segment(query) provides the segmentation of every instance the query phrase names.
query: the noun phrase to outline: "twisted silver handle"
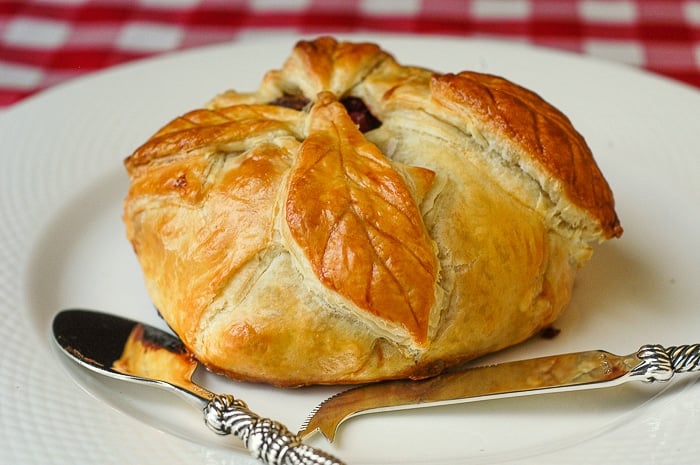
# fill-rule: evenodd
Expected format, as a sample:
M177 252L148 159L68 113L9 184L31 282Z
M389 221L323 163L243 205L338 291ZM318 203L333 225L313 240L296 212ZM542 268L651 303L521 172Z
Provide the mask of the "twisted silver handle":
M227 394L214 396L204 409L204 420L206 425L217 434L224 435L232 434L241 439L244 445L254 457L269 465L344 465L343 462L329 454L302 443L301 438L291 432L283 425L273 420L261 417L249 410L245 402Z
M632 370L631 376L648 382L661 381L668 381L677 373L700 371L700 344L673 346L666 348L658 344L656 345L645 345L640 348L636 355L642 362Z

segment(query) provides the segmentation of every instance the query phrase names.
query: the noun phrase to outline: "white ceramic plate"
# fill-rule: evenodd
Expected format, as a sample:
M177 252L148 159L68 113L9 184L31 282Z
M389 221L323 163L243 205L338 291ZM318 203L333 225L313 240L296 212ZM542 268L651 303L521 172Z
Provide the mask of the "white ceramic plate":
M125 238L119 213L128 182L121 165L123 158L170 118L196 106L227 87L253 91L266 69L280 67L297 37L268 37L166 56L109 70L53 89L16 106L0 116L0 349L0 462L19 464L128 464L132 463L209 464L256 463L229 440L211 436L197 412L170 394L136 387L85 373L52 352L48 329L53 314L64 307L96 308L159 324L144 290L138 265ZM578 280L573 301L558 325L563 331L554 340L536 339L488 359L501 360L596 348L629 354L645 343L678 344L700 342L700 252L697 245L700 234L700 126L700 92L628 68L518 44L476 40L365 35L394 53L401 62L447 71L469 69L500 74L533 89L567 113L587 139L616 194L618 210L626 231L623 238L601 246ZM700 390L696 375L684 375L668 385L629 384L612 389L487 402L354 418L342 427L337 444L329 446L318 436L311 441L353 464L562 463L691 463L700 456ZM323 387L286 392L268 387L232 383L203 373L202 381L216 390L231 392L246 400L252 409L297 428L313 405L335 390Z

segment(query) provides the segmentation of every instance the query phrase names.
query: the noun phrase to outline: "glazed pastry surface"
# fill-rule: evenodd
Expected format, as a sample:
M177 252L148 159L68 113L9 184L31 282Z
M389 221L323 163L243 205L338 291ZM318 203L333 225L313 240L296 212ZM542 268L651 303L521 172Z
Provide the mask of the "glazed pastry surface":
M127 235L141 264L149 294L159 312L197 358L209 368L236 379L291 386L325 383L355 383L405 377L419 378L433 375L452 365L521 342L552 323L568 303L577 269L591 257L591 244L622 235L611 192L586 143L563 114L534 93L499 77L471 72L445 74L402 65L375 44L339 42L329 36L298 43L281 69L268 72L256 92L225 91L204 106L171 121L124 161L132 182L123 207Z

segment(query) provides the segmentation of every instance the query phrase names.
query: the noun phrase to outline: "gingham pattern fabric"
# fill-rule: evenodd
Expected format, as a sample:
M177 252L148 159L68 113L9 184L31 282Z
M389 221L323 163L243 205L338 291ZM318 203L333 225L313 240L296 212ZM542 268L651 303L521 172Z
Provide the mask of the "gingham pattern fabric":
M280 31L305 33L364 32L387 32L509 39L587 54L640 67L700 88L700 0L302 0L0 0L0 107L10 105L36 92L70 78L131 60L180 49L239 39L244 36Z

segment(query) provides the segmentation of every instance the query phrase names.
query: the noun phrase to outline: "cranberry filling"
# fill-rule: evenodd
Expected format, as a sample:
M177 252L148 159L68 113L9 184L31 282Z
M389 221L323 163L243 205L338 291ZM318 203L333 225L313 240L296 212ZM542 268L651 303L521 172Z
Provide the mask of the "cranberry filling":
M350 96L344 98L340 101L344 106L353 122L358 125L361 132L367 132L381 126L382 122L372 114L363 101L363 100L357 97ZM269 103L272 105L280 106L300 111L307 107L310 101L305 97L301 95L284 95Z
M280 106L292 109L299 111L303 110L309 103L309 99L308 99L302 95L284 95L278 98L271 102L271 105Z
M374 116L360 98L350 96L342 99L341 102L345 107L350 117L363 133L374 129L381 126L381 121Z

